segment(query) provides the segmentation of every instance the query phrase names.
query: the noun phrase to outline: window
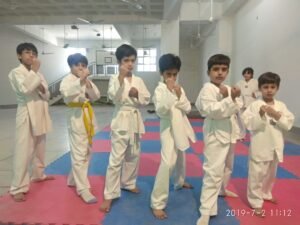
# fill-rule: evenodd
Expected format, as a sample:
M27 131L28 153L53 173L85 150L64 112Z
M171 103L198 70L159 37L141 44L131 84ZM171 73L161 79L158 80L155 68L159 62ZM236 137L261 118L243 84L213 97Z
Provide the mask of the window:
M156 72L156 62L157 52L156 48L139 48L137 51L137 71L140 72Z

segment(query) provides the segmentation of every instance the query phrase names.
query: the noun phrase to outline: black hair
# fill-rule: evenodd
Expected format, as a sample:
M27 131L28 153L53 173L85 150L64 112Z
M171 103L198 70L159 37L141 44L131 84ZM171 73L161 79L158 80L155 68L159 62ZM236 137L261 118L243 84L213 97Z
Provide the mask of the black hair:
M212 66L217 65L225 65L229 68L230 63L230 59L227 55L221 54L216 54L212 56L211 56L208 61L207 64L208 70L209 72L212 67Z
M254 71L253 68L249 67L245 67L247 68L243 69L242 74L243 75L247 73L252 75L251 78L253 78Z
M136 49L129 45L125 44L124 44L120 46L116 49L116 53L115 54L118 61L121 62L121 61L124 57L128 57L134 55L136 59L137 55L137 53Z
M160 73L162 73L166 70L173 69L178 69L176 70L180 71L181 65L181 61L179 57L173 54L165 54L161 56L159 60L159 65Z
M88 65L88 61L86 57L86 56L83 55L79 53L74 53L76 54L69 55L67 61L70 68L74 65L76 65L80 63L85 64L86 66Z
M16 49L17 54L20 55L21 55L24 50L29 50L30 52L30 50L36 54L37 55L38 55L38 51L35 45L31 43L22 43L18 45Z
M261 74L258 79L258 86L260 89L262 85L267 84L276 84L279 89L280 84L280 80L281 80L279 75L271 72L267 72L262 74Z

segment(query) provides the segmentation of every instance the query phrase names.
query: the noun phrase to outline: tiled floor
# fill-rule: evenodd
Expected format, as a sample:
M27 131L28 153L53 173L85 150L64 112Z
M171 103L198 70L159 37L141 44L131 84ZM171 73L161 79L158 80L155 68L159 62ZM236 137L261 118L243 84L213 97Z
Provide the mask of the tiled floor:
M0 112L0 159L0 195L7 192L12 178L12 166L15 132L15 119L16 109L1 109ZM46 162L47 165L62 155L69 150L67 133L66 118L65 113L66 107L62 105L58 106L54 106L50 107L50 111L51 117L53 121L53 131L47 135L47 139ZM100 130L110 123L113 112L113 106L103 105L105 106L95 106L94 108ZM300 144L300 134L297 132L286 134L286 139L290 141L295 143ZM142 109L143 118L150 118L156 115L147 113L146 109L153 109L152 105Z

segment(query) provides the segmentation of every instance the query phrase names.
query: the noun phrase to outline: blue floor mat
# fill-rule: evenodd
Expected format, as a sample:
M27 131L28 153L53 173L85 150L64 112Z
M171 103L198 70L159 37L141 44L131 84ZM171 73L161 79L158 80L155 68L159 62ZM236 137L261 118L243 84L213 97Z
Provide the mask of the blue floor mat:
M197 178L188 178L187 181L194 185L194 189L191 190L185 189L175 191L170 187L169 201L166 210L168 216L168 220L157 220L152 214L150 206L150 198L154 181L154 177L138 177L138 185L141 189L141 193L137 195L123 191L120 199L116 200L113 204L111 212L106 216L103 222L103 225L166 225L195 225L199 215L198 211L199 205L199 192L201 185L201 180ZM237 225L240 223L233 217L226 217L226 211L229 207L223 198L219 198L218 202L219 206L219 216L212 219L210 225Z

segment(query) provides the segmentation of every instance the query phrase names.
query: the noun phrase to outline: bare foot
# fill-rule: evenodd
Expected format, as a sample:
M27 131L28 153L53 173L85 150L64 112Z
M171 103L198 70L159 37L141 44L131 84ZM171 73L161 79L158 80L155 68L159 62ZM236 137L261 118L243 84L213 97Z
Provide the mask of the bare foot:
M140 191L138 187L136 187L132 189L128 189L122 188L122 190L126 191L137 194L141 192Z
M54 180L56 178L53 176L47 176L43 178L36 178L31 180L31 182L41 182L50 180Z
M110 210L112 202L112 199L105 200L104 198L104 200L100 206L99 210L105 213L108 213Z
M261 208L254 208L254 215L258 216L256 217L264 218L265 217L265 213L263 209Z
M208 225L209 224L210 216L206 215L201 215L201 217L197 220L197 224L195 225Z
M273 198L269 199L265 199L263 200L269 202L273 204L278 204L278 203L277 199L273 197Z
M162 220L167 218L167 215L165 211L160 209L152 209L152 212L154 216L158 219Z
M236 198L239 196L237 194L233 192L226 189L225 191L226 192L221 194L218 196L225 197L229 197Z
M193 189L194 187L190 184L185 182L182 187L182 188L189 189Z
M26 200L25 195L24 193L18 193L14 195L12 195L12 196L14 200L14 201L18 202L22 202Z

